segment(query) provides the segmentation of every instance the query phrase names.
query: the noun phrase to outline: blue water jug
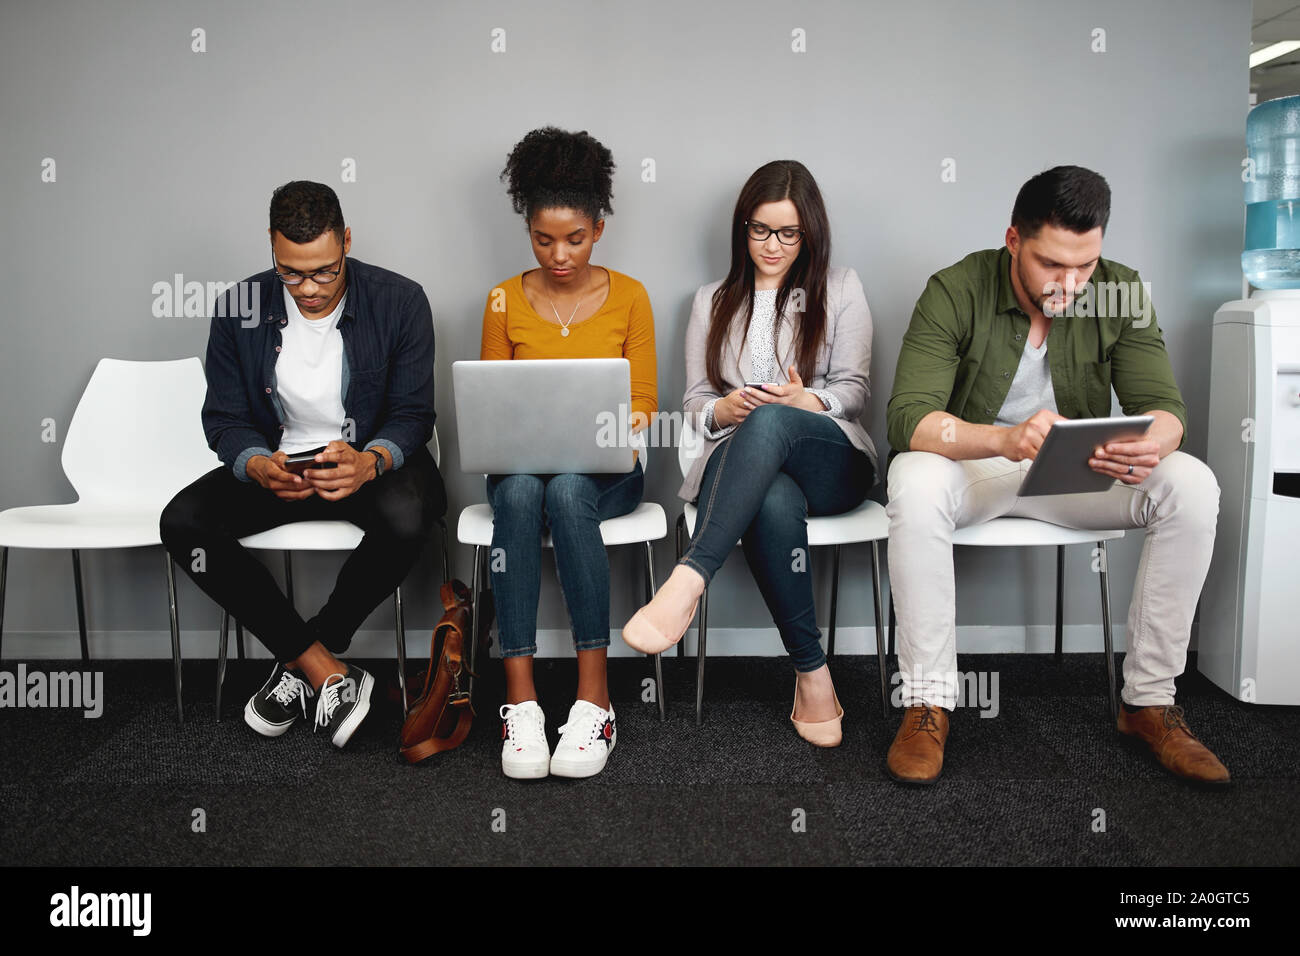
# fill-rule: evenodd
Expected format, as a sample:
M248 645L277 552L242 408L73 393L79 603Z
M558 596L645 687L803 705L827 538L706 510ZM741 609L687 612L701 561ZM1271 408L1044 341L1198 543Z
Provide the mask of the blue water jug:
M1247 122L1247 149L1253 167L1245 182L1246 222L1242 268L1249 282L1255 287L1265 289L1300 288L1300 94L1271 100L1257 106L1250 112Z

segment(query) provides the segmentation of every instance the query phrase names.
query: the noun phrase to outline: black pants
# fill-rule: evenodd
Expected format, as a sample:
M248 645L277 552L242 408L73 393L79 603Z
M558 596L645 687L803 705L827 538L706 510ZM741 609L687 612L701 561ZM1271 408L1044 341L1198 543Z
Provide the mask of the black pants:
M282 662L294 660L317 640L334 653L345 651L359 625L401 583L422 550L437 519L445 513L447 502L442 478L429 452L423 448L406 458L403 467L365 484L349 497L333 502L314 496L298 501L284 501L254 482L241 482L228 467L217 468L178 493L161 514L160 528L163 545L198 586L261 641ZM239 538L295 521L348 520L365 531L362 543L347 557L328 600L313 619L303 621L264 565L239 544Z

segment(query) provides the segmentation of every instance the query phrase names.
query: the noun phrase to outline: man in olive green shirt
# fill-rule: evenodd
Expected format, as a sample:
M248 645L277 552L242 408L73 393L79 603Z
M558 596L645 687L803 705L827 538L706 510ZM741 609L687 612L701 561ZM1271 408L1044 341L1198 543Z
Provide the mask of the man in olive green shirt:
M1229 772L1191 732L1174 700L1174 678L1184 670L1194 610L1212 555L1219 489L1207 465L1180 450L1188 423L1147 289L1135 271L1100 256L1110 208L1110 189L1100 174L1069 165L1038 174L1020 189L1003 249L977 252L932 276L918 302L902 344L888 414L888 440L899 452L888 472L891 581L898 616L899 654L905 712L886 764L893 779L908 783L933 783L941 772L950 711L958 701L952 531L1004 515L1029 517L1079 529L1145 528L1146 535L1130 607L1119 730L1147 743L1167 770L1202 783L1227 784ZM1053 422L1064 419L1109 417L1112 386L1125 414L1150 414L1155 421L1141 441L1114 442L1095 449L1089 466L1119 481L1104 493L1020 498L1017 489Z

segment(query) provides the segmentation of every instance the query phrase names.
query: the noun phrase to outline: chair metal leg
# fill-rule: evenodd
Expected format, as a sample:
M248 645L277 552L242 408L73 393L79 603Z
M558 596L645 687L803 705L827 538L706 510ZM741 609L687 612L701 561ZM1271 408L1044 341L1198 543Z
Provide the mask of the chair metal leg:
M889 602L888 645L888 656L896 656L895 639L895 635L897 623L896 618L896 611L891 586Z
M78 624L82 661L87 662L89 658L87 634L84 605L84 598L79 549L72 549L72 557Z
M242 660L245 659L244 632L243 633L242 623L236 620L235 624L236 640L236 644L238 659Z
M654 677L656 684L658 702L659 716L661 722L666 722L666 688L664 682L663 675L661 654L653 654L654 672Z
M169 617L171 636L175 690L177 706L178 722L183 722L182 679L182 666L174 564L170 553L164 551L169 604Z
M2 659L2 651L3 629L4 606L7 576L8 547L0 547L0 659Z
M395 621L397 652L398 680L401 693L402 706L404 716L409 712L409 707L406 680L406 665L405 638L401 591L400 585L394 591Z
M1108 704L1112 724L1117 719L1119 704L1118 700L1116 672L1113 648L1113 636L1110 611L1110 599L1108 581L1108 557L1106 540L1098 541L1102 554L1100 570L1103 633L1108 685Z
M696 717L696 726L702 726L702 708L704 689L704 676L706 656L707 629L708 588L707 585L699 602L699 616L697 662Z
M680 561L684 551L683 539L685 531L685 514L683 513L678 516L676 524L675 542L676 548L676 552L675 563ZM678 642L676 654L679 659L685 657L685 640Z
M834 657L835 643L837 606L840 572L840 545L833 546L833 561L831 595L827 657Z
M215 692L215 721L220 723L221 717L222 691L227 668L228 650L229 612L223 607L219 634L218 653Z
M659 714L661 722L666 721L666 690L663 680L661 654L653 654L653 658L655 683ZM645 541L646 576L646 603L652 601L655 591L655 578L653 558L653 549L651 541Z
M645 553L646 582L645 597L646 603L649 603L653 598L656 585L655 584L653 557L653 549L650 541L644 541Z
M882 717L889 717L887 667L882 614L883 604L878 541L871 541L871 549L874 613L878 665L880 674Z
M470 597L470 640L467 685L468 692L473 700L475 675L478 669L477 655L479 643L478 621L479 599L483 560L483 547L476 545L474 551Z
M1061 664L1063 651L1063 606L1064 572L1065 549L1064 545L1057 545L1056 579L1056 606L1055 629L1055 659L1057 664Z
M283 559L284 563L285 589L286 596L290 604L294 605L293 581L292 574L291 551L285 551Z
M448 539L449 534L445 518L438 518L438 525L441 531L443 578L444 582L452 579Z

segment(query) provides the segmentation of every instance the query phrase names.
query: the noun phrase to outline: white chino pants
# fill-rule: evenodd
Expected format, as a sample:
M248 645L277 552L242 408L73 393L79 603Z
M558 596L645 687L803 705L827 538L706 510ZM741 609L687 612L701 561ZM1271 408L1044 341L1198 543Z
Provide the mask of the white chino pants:
M1017 491L1031 463L997 458L955 461L927 451L898 454L889 469L890 575L898 622L898 651L905 707L923 703L953 709L957 696L955 593L952 539L954 529L1004 516L1036 518L1070 528L1094 530L1145 528L1145 537L1128 617L1123 700L1134 707L1173 704L1176 677L1184 670L1192 620L1211 557L1218 512L1219 489L1214 475L1202 461L1182 452L1171 453L1138 485L1117 484L1105 493L1018 498Z

